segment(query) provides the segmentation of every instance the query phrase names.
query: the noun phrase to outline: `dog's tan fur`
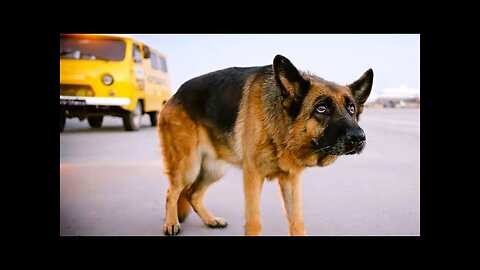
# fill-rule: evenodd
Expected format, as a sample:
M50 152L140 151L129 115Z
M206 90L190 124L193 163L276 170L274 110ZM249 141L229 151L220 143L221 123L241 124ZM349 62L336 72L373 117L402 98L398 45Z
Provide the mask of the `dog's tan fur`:
M216 136L209 123L192 119L181 106L168 102L157 119L164 162L164 171L170 182L166 202L166 219L163 232L173 235L180 231L180 222L187 216L191 205L205 224L211 227L224 227L228 224L224 219L217 217L208 211L203 204L203 197L208 187L223 176L224 165L228 163L242 168L244 173L245 215L245 235L259 235L261 231L260 206L260 197L264 179L278 179L289 224L290 235L306 235L302 212L300 175L306 166L326 166L336 160L337 155L323 155L320 159L307 148L312 138L322 136L325 127L310 117L307 107L312 106L318 95L329 95L337 106L342 106L345 94L351 96L349 88L345 86L334 85L302 71L302 76L311 83L310 90L306 96L299 114L295 121L288 116L287 111L299 86L292 83L280 74L280 78L287 91L287 97L266 94L266 87L272 84L273 77L268 74L250 76L245 82L238 112L234 127L234 131L224 136Z

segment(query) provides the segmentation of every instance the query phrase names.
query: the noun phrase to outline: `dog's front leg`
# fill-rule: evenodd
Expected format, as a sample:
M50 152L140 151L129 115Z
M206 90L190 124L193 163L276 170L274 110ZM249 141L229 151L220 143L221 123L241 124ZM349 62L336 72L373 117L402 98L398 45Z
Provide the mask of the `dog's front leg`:
M304 226L304 222L302 213L301 194L301 188L300 173L295 174L281 175L278 179L279 183L289 224L289 229L290 235L295 235L297 236L306 235Z
M261 232L260 205L260 201L261 193L264 181L264 177L258 173L258 171L252 166L245 166L243 172L244 170L244 184L245 206L245 214L246 218L245 229L245 235L252 236L259 235Z

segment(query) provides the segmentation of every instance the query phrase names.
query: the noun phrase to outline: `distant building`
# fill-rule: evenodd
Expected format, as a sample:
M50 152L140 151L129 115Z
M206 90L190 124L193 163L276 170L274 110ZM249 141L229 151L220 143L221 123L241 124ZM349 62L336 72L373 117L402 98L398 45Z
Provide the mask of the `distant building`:
M383 98L378 98L376 102L374 103L380 104L385 108L419 108L420 106L420 99L418 98L403 98L385 97L381 97Z
M381 108L420 108L420 93L419 89L413 88L407 88L406 86L402 86L399 88L388 88L378 92L373 93L365 105L366 107Z

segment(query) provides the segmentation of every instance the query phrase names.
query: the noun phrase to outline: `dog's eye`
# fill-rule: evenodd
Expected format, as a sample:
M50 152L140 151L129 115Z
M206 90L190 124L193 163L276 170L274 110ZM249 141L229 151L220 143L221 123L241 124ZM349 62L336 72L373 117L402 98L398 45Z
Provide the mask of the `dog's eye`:
M354 104L350 104L348 107L348 109L349 113L353 115L355 112L355 108Z
M325 105L321 105L317 107L316 110L316 111L320 113L324 113L328 110L327 109Z

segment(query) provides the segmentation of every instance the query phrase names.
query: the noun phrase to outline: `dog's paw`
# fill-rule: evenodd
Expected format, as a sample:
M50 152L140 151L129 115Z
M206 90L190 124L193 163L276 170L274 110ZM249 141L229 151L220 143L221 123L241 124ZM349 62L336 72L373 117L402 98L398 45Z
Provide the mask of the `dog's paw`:
M163 229L163 233L167 236L171 236L176 235L180 233L180 225L178 224L169 224L165 223Z
M218 217L215 217L212 221L207 224L210 228L225 228L228 224L226 220L222 218Z

